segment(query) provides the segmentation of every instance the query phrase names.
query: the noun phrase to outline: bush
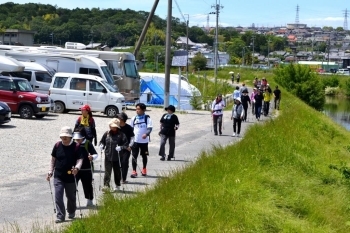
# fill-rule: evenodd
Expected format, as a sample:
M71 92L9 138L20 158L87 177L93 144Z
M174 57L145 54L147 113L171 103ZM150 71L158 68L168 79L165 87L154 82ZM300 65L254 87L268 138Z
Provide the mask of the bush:
M323 108L325 101L325 94L323 84L320 79L315 73L311 72L311 69L307 66L298 65L290 64L286 66L282 66L275 70L274 74L275 76L275 81L281 86L289 90L293 94L315 109L320 110Z
M333 76L331 77L326 77L322 78L323 88L325 89L327 87L338 87L340 82L338 78L339 77Z

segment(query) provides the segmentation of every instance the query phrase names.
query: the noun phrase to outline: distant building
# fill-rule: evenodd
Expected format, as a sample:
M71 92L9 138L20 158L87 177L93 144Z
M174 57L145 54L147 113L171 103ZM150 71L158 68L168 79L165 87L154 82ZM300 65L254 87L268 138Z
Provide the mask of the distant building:
M0 39L2 44L9 45L16 45L33 46L34 42L34 33L35 35L36 31L25 30L17 29L6 29L4 33L0 33Z
M307 24L287 24L287 29L296 29L301 28L299 29L303 28L306 28L307 26Z

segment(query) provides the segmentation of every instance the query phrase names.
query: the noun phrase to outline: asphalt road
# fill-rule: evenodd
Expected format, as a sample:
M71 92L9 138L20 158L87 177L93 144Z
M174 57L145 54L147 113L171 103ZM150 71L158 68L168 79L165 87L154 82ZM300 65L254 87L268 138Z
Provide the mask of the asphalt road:
M42 119L23 120L14 115L10 124L0 125L0 225L0 232L10 232L12 224L18 225L23 232L29 231L33 225L40 224L40 226L56 227L54 210L48 183L45 179L48 172L52 148L59 139L59 131L62 126L73 126L80 112L72 112L67 114L52 114ZM159 177L166 176L171 170L181 167L195 160L201 151L211 149L213 145L226 145L242 139L232 136L232 122L230 118L230 111L224 111L224 128L222 136L215 136L211 129L211 114L207 111L188 111L184 113L175 113L179 116L180 125L176 139L175 161L160 161L158 154L160 140L158 135L160 118L165 111L159 108L149 108L147 112L153 121L154 127L149 145L148 175L144 177L140 176L134 179L130 178L131 162L128 177L129 184L124 185L125 193L132 195L155 183ZM94 116L97 127L98 140L108 128L108 123L110 119L97 112ZM103 165L101 174L99 171L101 156L95 163L96 173L94 174L97 195L101 197L100 184L100 173L103 181ZM79 183L79 192L82 214L87 215L89 210L85 207L86 203L81 185ZM255 122L248 108L248 122L242 124L242 131L243 137L247 127ZM126 110L129 118L135 114L135 110ZM140 156L137 164L141 164ZM75 214L79 217L79 209ZM116 195L125 195L122 193Z

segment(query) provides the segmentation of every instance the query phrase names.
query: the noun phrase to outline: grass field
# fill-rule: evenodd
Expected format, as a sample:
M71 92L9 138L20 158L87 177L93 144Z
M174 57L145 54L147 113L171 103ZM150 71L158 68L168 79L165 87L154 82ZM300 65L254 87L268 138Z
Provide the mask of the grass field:
M349 181L345 177L350 156L350 134L321 113L312 109L282 89L283 98L278 116L266 123L252 126L240 142L225 148L213 148L211 152L203 153L197 162L179 171L175 171L171 177L160 179L155 187L132 198L116 199L111 195L105 195L104 206L97 214L85 219L76 221L64 231L68 233L87 232L267 232L350 232L350 191ZM247 74L243 79L251 80L255 76ZM340 172L329 167L339 168Z

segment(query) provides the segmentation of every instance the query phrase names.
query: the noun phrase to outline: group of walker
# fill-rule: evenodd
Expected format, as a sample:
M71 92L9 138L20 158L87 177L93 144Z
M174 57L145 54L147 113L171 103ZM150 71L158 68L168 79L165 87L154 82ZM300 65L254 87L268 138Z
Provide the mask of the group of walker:
M76 210L76 198L81 208L78 192L78 182L81 180L88 207L93 206L93 200L96 195L96 189L93 174L95 169L93 161L98 158L98 154L93 146L97 146L97 137L95 123L89 105L84 105L81 109L82 115L78 118L74 127L74 131L68 126L62 127L59 135L60 139L54 146L52 150L50 167L46 178L49 183L57 224L65 221L66 213L63 196L65 191L67 199L67 210L69 219L74 219ZM146 109L146 105L139 102L136 106L136 115L132 117L129 124L127 122L128 116L123 112L119 114L109 122L109 129L103 135L99 143L99 147L101 152L100 177L100 190L105 191L117 191L121 190L121 184L126 184L129 165L130 154L132 158L132 169L131 178L136 178L138 175L136 168L138 167L142 176L147 176L147 165L149 152L148 145L153 126L150 116L145 114ZM159 135L161 139L159 152L160 160L165 161L165 144L169 139L169 153L167 160L175 159L175 133L179 126L179 121L175 113L175 107L171 105L164 109L168 112L160 118L160 130ZM139 153L142 157L142 169L137 165L137 160ZM54 181L54 197L53 197L50 179L53 175ZM104 162L105 170L102 187L101 175L103 162ZM112 170L115 184L114 188L110 187ZM80 208L80 215L82 218L82 213Z
M281 92L277 85L274 91L272 91L265 77L260 81L255 77L253 91L249 97L249 90L243 82L241 87L236 86L234 91L232 95L234 103L231 113L231 120L233 120L233 137L240 137L241 129L241 123L247 121L248 108L249 104L252 108L252 113L255 117L257 121L260 121L261 114L262 112L264 116L268 116L270 107L270 102L274 97L274 108L279 111L279 107L281 98ZM213 125L212 126L214 130L214 135L222 135L223 119L223 112L226 104L222 97L222 94L218 94L216 98L212 103L211 109L211 113Z

